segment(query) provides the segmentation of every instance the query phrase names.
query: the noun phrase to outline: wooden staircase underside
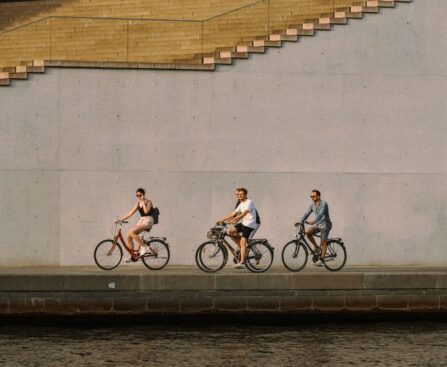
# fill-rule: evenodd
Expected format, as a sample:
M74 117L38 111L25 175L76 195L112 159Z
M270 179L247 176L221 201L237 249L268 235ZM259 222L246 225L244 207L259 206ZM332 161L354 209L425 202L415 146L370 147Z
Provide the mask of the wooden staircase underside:
M237 40L230 44L223 42L223 47L213 47L211 51L197 53L184 58L180 58L169 62L147 62L144 58L128 61L106 60L102 61L58 59L50 59L34 58L30 60L20 60L15 65L0 66L0 82L0 86L10 86L14 80L26 80L31 73L45 73L47 67L78 68L119 69L148 69L181 70L214 71L217 65L231 65L234 59L248 59L251 53L265 53L268 47L281 47L283 42L297 42L300 37L314 36L317 31L330 31L333 25L346 25L350 19L362 19L365 13L379 13L380 8L394 8L397 2L408 3L412 0L354 0L353 2L362 3L362 5L353 5L348 7L338 8L333 12L321 14L315 17L305 19L301 22L269 30L266 34L256 35L247 29L247 37L242 40ZM0 65L1 65L1 42L0 44ZM230 37L229 42L233 41Z

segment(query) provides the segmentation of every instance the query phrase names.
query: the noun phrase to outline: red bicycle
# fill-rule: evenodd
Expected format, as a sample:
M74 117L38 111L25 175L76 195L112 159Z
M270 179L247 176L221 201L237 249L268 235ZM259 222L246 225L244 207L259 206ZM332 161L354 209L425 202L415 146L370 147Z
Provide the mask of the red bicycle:
M98 267L105 270L111 270L115 268L121 263L123 255L123 251L122 247L124 247L130 255L132 262L136 262L141 259L144 265L151 270L161 270L168 264L170 257L169 245L166 241L166 237L154 237L150 236L145 239L144 235L146 231L142 232L141 238L148 249L145 254L140 255L138 249L134 250L128 247L122 235L122 225L129 222L117 220L114 224L113 231L113 239L107 239L99 242L94 251L94 260Z

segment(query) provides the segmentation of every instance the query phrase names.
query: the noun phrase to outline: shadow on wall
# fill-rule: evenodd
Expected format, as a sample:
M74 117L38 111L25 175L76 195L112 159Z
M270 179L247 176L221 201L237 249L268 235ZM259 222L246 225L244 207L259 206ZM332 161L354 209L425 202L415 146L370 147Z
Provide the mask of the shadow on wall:
M0 32L20 26L47 16L47 13L59 7L63 4L66 4L72 0L65 1L61 0L46 0L16 1L10 1L0 0Z

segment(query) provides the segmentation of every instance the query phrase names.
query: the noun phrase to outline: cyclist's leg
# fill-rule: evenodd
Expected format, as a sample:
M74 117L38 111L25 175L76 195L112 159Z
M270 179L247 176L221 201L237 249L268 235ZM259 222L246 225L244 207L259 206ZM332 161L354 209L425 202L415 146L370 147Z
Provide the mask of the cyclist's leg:
M305 229L305 232L307 236L307 237L314 247L314 251L318 250L318 246L313 236L313 234L314 234L318 233L319 229L315 226L310 226Z
M242 223L241 225L240 223L235 226L233 226L229 227L227 232L231 239L239 248L241 247L240 243L241 239L239 235L239 233L242 229Z
M247 254L247 238L242 236L240 242L240 252L241 254L240 258L240 262L241 264L245 263L245 261Z
M242 227L242 232L240 244L241 252L241 256L240 263L244 264L247 256L247 249L248 239L250 238L250 234L252 233L254 229L249 227L243 226Z
M327 241L329 233L331 229L331 225L329 224L319 224L318 227L321 233L321 258L324 258L326 254L327 246Z
M138 244L138 250L144 245L142 240L140 236L138 236L138 234L144 231L148 231L152 228L152 223L149 217L142 217L138 222L136 225L131 228L130 229L128 233L128 242L129 246L133 251L134 247L133 244L133 240L136 240Z

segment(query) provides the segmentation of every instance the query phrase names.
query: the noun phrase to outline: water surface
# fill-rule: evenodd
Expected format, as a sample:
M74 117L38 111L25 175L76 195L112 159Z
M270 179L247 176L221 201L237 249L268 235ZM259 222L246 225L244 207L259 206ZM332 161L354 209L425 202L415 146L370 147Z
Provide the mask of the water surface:
M204 366L409 366L447 366L447 323L420 323L344 324L288 327L280 326L186 326L182 327L158 326L94 327L62 327L10 326L0 327L0 366L7 366Z

